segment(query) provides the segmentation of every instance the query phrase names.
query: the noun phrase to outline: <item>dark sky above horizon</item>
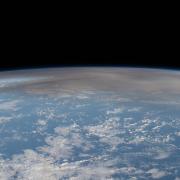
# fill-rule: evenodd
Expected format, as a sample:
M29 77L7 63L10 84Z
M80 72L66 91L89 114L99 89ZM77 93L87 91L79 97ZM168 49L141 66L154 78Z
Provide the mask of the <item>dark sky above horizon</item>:
M0 68L1 70L5 69L24 68L40 67L44 67L69 66L120 66L151 67L157 67L174 68L179 69L180 67L180 63L179 63L173 59L166 60L160 57L143 57L133 55L125 56L94 56L89 56L49 56L35 57L28 56L16 58L10 58L6 60L0 61Z

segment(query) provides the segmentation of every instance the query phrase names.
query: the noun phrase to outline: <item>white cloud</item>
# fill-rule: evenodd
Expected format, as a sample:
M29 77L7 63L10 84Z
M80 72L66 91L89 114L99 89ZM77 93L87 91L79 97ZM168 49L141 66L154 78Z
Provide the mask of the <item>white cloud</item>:
M12 119L12 117L8 117L2 116L0 118L0 124L8 122Z
M21 100L14 100L6 102L1 102L0 106L0 110L8 110L15 111L19 109L19 107L17 106L20 101Z
M98 135L96 136L102 137L113 136L117 134L118 134L119 130L118 128L119 124L119 122L120 118L116 117L111 117L113 118L110 118L106 120L98 125L90 126L89 126L84 129L88 130L89 134Z
M19 155L15 155L12 159L13 160L8 160L6 161L2 159L0 159L0 178L4 180L6 180L16 178L20 180L38 180L42 178L46 180L57 180L65 178L70 179L93 179L97 180L102 179L111 179L112 175L119 172L119 168L112 167L112 160L108 160L104 161L102 157L95 157L84 160L79 160L79 161L60 163L62 164L55 163L54 159L50 157L46 157L41 154L29 149L28 149L24 151L24 153Z
M171 153L169 152L159 151L156 155L154 159L158 159L157 160L161 159L165 159L169 157Z
M147 173L152 175L150 176L155 179L158 179L163 177L166 176L166 172L165 171L161 171L158 169L155 168L148 170Z
M150 100L142 100L141 102L149 104L165 105L180 105L180 101L176 100L168 100L170 101L162 100L152 100L154 101Z
M96 148L92 144L83 138L81 128L76 124L72 124L74 125L63 127L56 127L54 130L55 134L47 137L45 140L47 145L40 147L36 151L29 149L25 150L24 153L18 155L14 155L11 160L7 160L0 158L0 179L11 179L16 178L20 180L38 180L42 178L46 180L57 180L65 178L70 179L93 179L97 180L102 179L112 179L112 175L120 172L118 168L115 167L118 160L109 156L106 156L102 154L98 156L91 156L85 153L83 157L83 153L92 148ZM72 159L74 156L74 147L81 148L83 151L80 152L79 160Z
M180 131L178 132L174 133L178 136L180 136Z
M142 167L132 167L134 166L129 160L131 157L136 159L138 155L151 157L153 159L163 159L167 158L171 155L172 151L165 148L163 150L157 148L151 149L148 148L139 153L122 153L121 156L111 156L120 144L133 144L142 143L147 140L151 143L158 139L158 143L162 143L162 139L167 136L160 137L158 136L154 138L150 133L154 133L154 131L146 131L146 127L151 125L152 121L156 125L160 124L159 118L148 118L148 115L134 123L135 118L130 116L120 119L116 114L125 110L121 109L116 108L109 112L111 118L103 119L98 124L86 126L80 126L75 123L73 125L56 127L54 130L54 134L47 134L45 139L46 145L37 148L36 151L30 149L19 155L15 155L11 160L4 160L0 158L0 179L12 179L16 177L21 180L27 179L34 180L44 177L51 180L62 179L112 179L113 174L127 175L129 179L138 179L147 175L151 175L152 178L157 179L167 175L166 166L163 170L155 169L156 168L151 169L145 173ZM44 110L38 111L40 118L36 122L37 127L46 127L49 118L48 114L51 113L51 118L57 117L56 112L49 108L48 111ZM92 137L90 135L97 136L96 140L100 143L109 145L108 148L104 148L102 152L97 156L93 154L89 154L89 150L93 150L97 147L92 142L87 139ZM122 163L124 167L117 168L118 163ZM130 137L125 136L127 131L131 132ZM21 136L16 136L18 140ZM149 164L147 162L147 168L149 168ZM121 146L123 148L127 148L122 146Z
M50 179L55 180L57 179L57 174L56 172L60 170L58 166L54 165L51 158L46 158L38 153L32 150L25 150L23 154L17 155L15 155L11 161L4 161L3 166L2 174L9 179L16 178L20 180L26 180L24 179L31 180L37 180L42 178L46 180Z
M37 125L44 126L48 123L46 122L48 121L40 119L37 121Z
M43 118L47 120L51 120L55 118L56 118L55 108L54 110L54 108L50 108L48 107L44 109L39 109L36 111L37 115L41 118Z
M61 160L70 158L72 156L73 152L70 138L69 140L66 138L60 137L62 136L58 136L56 137L48 137L45 139L47 144L49 145L42 147L39 148L39 149L41 152L46 153L50 156L57 160Z
M145 141L145 137L143 136L137 136L139 135L136 136L131 140L128 141L128 144L137 144L141 143Z
M43 134L47 128L48 127L47 122L48 124L48 121L44 119L38 119L36 123L35 124L36 130L35 130L31 133L36 133Z
M108 110L106 113L107 115L112 114L122 113L124 110L124 108L122 107L118 108L115 108L115 109L111 111L112 110Z
M83 94L81 94L75 97L79 98L77 99L88 99L89 97Z
M137 112L141 110L143 108L139 107L136 107L128 109L128 112Z
M120 118L116 117L111 117L113 118L110 118L98 125L85 127L86 130L88 131L89 135L94 135L100 137L99 141L110 145L113 151L119 144L124 143L124 139L121 137L119 137L120 132L119 127L120 127L120 123L119 122Z
M87 126L86 125L84 129L76 124L68 126L61 126L54 128L54 135L48 135L45 140L46 141L46 145L39 147L36 151L28 149L24 151L24 153L18 155L14 155L11 160L7 160L0 158L0 179L7 180L15 178L15 177L20 180L38 180L42 178L46 180L73 179L85 179L89 180L93 179L97 180L102 179L113 179L111 175L117 174L121 176L123 174L128 176L128 179L135 179L141 177L145 177L146 173L151 175L152 178L157 179L166 176L167 174L165 170L161 170L154 168L149 170L145 173L141 168L133 167L126 157L122 154L122 159L118 156L113 156L109 150L114 150L117 146L119 144L126 142L123 137L119 137L120 129L121 125L119 117L112 117L102 122L97 125L91 126ZM96 148L82 135L82 131L84 132L85 129L88 133L84 136L94 135L99 137L99 142L108 144L112 147L110 149L108 148L97 156L96 155L88 154L88 150ZM148 148L147 152L152 154L156 154L158 159L163 159L167 157L166 151L161 151L157 148L153 148L151 152ZM75 154L74 146L80 150L76 156L78 160L74 159ZM117 168L118 163L124 164L124 167ZM141 140L140 136L136 136L137 140ZM132 153L132 158L136 155ZM147 155L145 151L145 155Z
M123 119L126 121L130 121L134 119L132 117L128 117Z
M88 150L93 146L86 141L82 138L79 126L77 124L73 124L73 125L66 127L56 127L54 130L56 134L53 136L48 136L45 140L47 144L48 145L39 148L39 149L41 152L49 154L52 157L57 160L62 160L66 159L71 158L74 152L74 147L83 148L81 149L85 151Z
M129 98L118 97L117 99L116 97L116 101L123 102L131 102L133 100Z

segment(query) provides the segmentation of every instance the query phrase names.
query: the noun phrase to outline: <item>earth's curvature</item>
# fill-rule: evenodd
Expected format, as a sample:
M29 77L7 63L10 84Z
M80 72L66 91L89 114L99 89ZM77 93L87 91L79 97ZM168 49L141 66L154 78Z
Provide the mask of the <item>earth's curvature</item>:
M180 71L139 68L88 68L52 68L28 70L23 70L0 72L0 180L55 180L64 179L79 180L129 179L133 180L150 179L157 179L180 180Z

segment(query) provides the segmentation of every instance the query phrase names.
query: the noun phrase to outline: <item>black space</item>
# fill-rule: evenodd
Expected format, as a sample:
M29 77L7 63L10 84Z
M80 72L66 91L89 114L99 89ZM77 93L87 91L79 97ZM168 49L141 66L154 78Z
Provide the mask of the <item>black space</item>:
M146 27L144 22L148 22L146 18L141 23L141 28L137 22L138 20L134 12L131 14L128 12L120 14L119 6L117 11L113 9L111 18L109 9L104 9L105 13L100 13L100 9L97 8L100 15L95 15L93 18L94 11L87 12L88 16L84 15L87 13L81 13L77 15L78 10L73 7L76 12L70 14L68 11L60 16L56 15L61 11L57 11L40 8L41 6L35 10L23 8L18 12L14 6L12 8L16 11L4 14L2 22L2 32L0 60L0 70L23 68L55 67L60 66L124 66L168 68L173 68L180 69L180 64L179 59L174 57L174 52L169 52L168 41L167 35L157 29L156 27L150 29L150 24ZM44 11L42 14L40 10ZM84 9L85 12L88 10Z
M163 57L155 57L157 56L151 57L146 56L128 55L95 55L91 55L67 56L69 55L64 56L55 54L35 54L31 53L30 55L23 53L24 54L11 56L0 62L0 70L8 70L30 68L52 67L61 67L68 66L72 67L77 66L121 66L140 67L163 68L176 69L180 69L180 64L176 61L170 58L168 62L166 57L163 62Z
M170 68L180 69L180 63L177 58L173 57L169 52L159 48L150 49L150 47L143 44L139 46L140 42L136 39L134 40L132 36L127 33L122 36L117 37L117 33L110 37L107 33L105 35L101 32L95 36L89 33L85 34L79 34L65 33L62 35L60 31L56 32L52 31L52 29L49 33L47 28L46 33L41 32L37 35L36 30L33 35L30 30L25 33L20 32L12 34L13 33L8 33L1 49L0 62L0 70L23 68L57 67L68 66L122 66L141 67ZM154 43L149 45L154 47L156 43L155 41ZM108 34L114 34L112 32ZM62 36L57 36L59 34ZM127 38L127 34L129 38Z
M178 58L176 58L169 52L160 44L155 41L150 42L146 37L149 37L149 34L143 37L144 42L141 42L139 36L134 29L136 27L122 26L123 31L119 31L119 27L109 26L109 29L99 25L100 26L85 27L83 23L79 27L77 23L73 27L67 26L59 26L56 28L45 23L46 26L42 26L39 22L35 21L30 24L25 20L18 23L9 23L4 30L3 38L0 57L0 70L28 68L53 67L72 66L122 66L141 67L170 68L180 69L180 63ZM28 24L28 26L24 25Z
M75 26L69 27L62 32L62 29L54 28L50 29L51 25L47 28L32 26L36 29L29 28L23 29L25 25L21 22L16 31L17 24L11 27L7 26L4 35L4 40L2 43L0 58L0 70L28 68L54 67L75 66L122 66L141 67L170 68L180 69L180 62L158 44L156 49L156 42L150 43L147 39L143 39L149 46L144 43L140 42L138 35L129 31L124 30L123 33L112 27L111 32L106 29L105 33L103 28L99 29L94 28L92 32L88 27L88 31L83 31L75 30ZM134 28L126 28L132 30Z

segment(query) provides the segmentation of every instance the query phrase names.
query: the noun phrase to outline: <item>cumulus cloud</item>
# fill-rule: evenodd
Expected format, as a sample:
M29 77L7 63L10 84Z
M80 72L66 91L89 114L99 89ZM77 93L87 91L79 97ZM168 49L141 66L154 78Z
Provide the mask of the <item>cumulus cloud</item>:
M32 150L28 149L24 151L24 153L19 155L15 155L12 160L8 160L6 161L2 159L0 159L0 178L4 180L8 179L31 180L38 180L42 178L46 180L57 180L65 178L66 179L85 179L89 180L94 179L111 179L112 175L119 172L119 168L112 167L112 162L113 161L109 160L104 161L102 157L88 158L90 159L85 160L81 160L72 162L68 162L62 163L61 164L55 163L55 160L50 156L46 157L43 155Z
M111 179L113 174L116 174L120 172L116 165L118 161L115 157L107 156L103 154L99 154L98 156L91 156L85 152L95 147L82 136L82 130L79 125L75 124L68 126L61 126L54 128L54 135L48 135L45 139L46 145L39 147L35 150L28 149L24 151L24 153L16 155L16 154L10 159L6 159L0 158L0 179L6 180L13 179L25 180L29 179L38 180L42 178L46 180L57 180L65 178L66 179L85 179L89 180L94 179ZM75 153L74 149L75 147L83 150L79 152L79 159L75 160L72 158L75 157ZM109 120L113 122L113 119ZM113 129L111 126L111 132Z
M116 117L112 117L99 124L98 125L85 127L86 130L88 131L89 135L94 135L99 137L100 142L102 142L110 145L112 149L115 149L118 144L124 143L124 139L121 137L119 137L120 131L119 126L120 128L120 121L119 123L120 118Z
M45 143L46 141L47 145L39 148L39 151L46 153L58 161L61 160L63 160L71 158L73 156L74 150L75 147L80 148L83 150L81 151L86 151L93 147L93 145L92 145L82 137L81 131L78 125L77 124L73 124L73 125L65 127L57 127L54 129L55 135L46 137L45 139Z
M67 179L85 179L89 180L94 179L113 179L113 175L120 177L124 175L128 177L128 179L134 179L144 177L148 174L151 178L156 179L166 176L168 174L165 167L162 171L156 168L150 169L150 167L147 163L147 168L135 166L132 162L133 158L137 158L138 154L134 152L130 153L126 153L119 155L112 156L119 144L139 143L143 142L145 137L142 137L137 135L134 137L134 141L125 139L121 133L122 122L119 117L111 117L96 124L82 127L75 123L71 125L54 127L54 133L48 134L45 140L46 144L37 148L36 150L27 149L21 154L12 156L12 159L6 159L0 158L0 179L7 180L11 179L30 180L38 180L42 178L50 180ZM166 151L162 151L158 146L151 150L147 148L145 152L139 154L146 156L150 153L153 159L166 159L168 156L167 152L171 152L171 149L163 148ZM97 142L109 144L110 148L104 149L101 153L97 155L89 153L89 150L94 150L97 148L87 138L91 137L91 135L98 137ZM45 124L42 118L37 121L41 127ZM151 121L145 118L141 122L146 123ZM126 120L130 122L134 119L130 118ZM146 168L150 170L145 172ZM117 166L121 163L121 167Z
M26 149L23 154L17 155L16 155L11 159L13 160L8 160L3 162L2 165L3 168L0 170L2 175L3 176L7 179L16 179L23 180L27 179L32 180L30 179L36 180L41 179L43 176L43 179L49 179L56 180L57 175L56 173L59 169L60 168L55 165L54 165L52 160L53 159L44 157L38 153L32 150Z
M47 121L45 120L39 119L36 124L41 126L45 126L47 123Z

